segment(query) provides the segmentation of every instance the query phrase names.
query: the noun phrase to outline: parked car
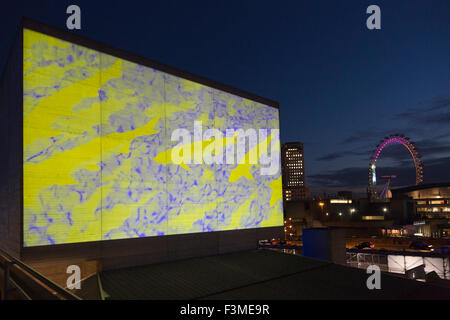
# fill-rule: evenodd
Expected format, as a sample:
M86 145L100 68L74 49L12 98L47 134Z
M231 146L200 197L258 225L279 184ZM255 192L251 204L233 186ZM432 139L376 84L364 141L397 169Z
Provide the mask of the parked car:
M354 249L370 249L375 247L375 245L371 242L363 242L359 244L354 247Z
M279 243L279 239L275 239L275 238L271 240L270 243L270 244L274 245L278 245Z
M422 241L414 241L410 244L409 248L415 250L421 250L430 251L434 251L433 246L426 243Z

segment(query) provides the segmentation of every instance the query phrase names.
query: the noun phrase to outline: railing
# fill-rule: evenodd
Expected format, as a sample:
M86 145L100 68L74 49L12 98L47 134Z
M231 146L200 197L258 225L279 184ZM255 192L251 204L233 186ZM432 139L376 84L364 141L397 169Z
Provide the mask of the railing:
M22 262L12 257L4 251L0 249L0 268L3 272L2 287L1 292L2 300L6 300L10 298L10 294L15 290L22 299L33 300L81 300L79 297L55 283Z
M377 250L350 249L346 249L346 261L348 266L365 269L370 265L376 265L380 267L381 271L403 274L417 266L423 265L428 272L434 271L442 279L450 280L449 259L449 254L444 253L428 252L399 251Z

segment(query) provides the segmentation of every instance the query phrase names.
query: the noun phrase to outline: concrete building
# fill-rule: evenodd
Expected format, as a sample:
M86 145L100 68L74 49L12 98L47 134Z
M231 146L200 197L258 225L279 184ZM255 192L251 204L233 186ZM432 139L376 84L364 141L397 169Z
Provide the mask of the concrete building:
M296 236L300 235L303 228L319 224L331 226L365 227L371 229L370 233L391 236L419 236L437 238L450 238L450 183L441 183L439 184L427 184L396 189L392 189L392 198L380 200L370 201L366 198L354 199L347 197L340 197L317 200L299 200L286 203L285 208L285 218L290 220L296 231Z
M282 160L283 190L283 197L285 201L293 201L309 197L309 191L306 185L305 181L304 154L303 143L297 142L291 142L283 144L281 152Z
M416 228L416 235L420 236L438 238L443 237L450 238L450 183L438 183L434 184L424 184L416 186L394 189L392 191L392 203L400 203L404 206L397 211L403 211L403 216L408 216L410 221Z
M0 202L0 249L40 270L51 270L56 274L64 274L66 265L93 265L82 270L110 269L256 248L258 240L283 236L282 186L271 187L271 183L281 177L280 170L257 187L254 178L229 179L233 166L223 167L220 176L202 164L184 168L165 157L173 146L169 134L176 128L184 127L190 131L197 119L219 119L225 129L245 120L244 125L279 127L279 106L277 102L166 65L24 17L0 81L0 143L5 156L0 158L1 177ZM251 196L260 211L238 210ZM276 188L275 204L266 194ZM249 219L240 219L240 215L247 215ZM210 192L212 186L220 191ZM239 119L232 115L239 112Z
M372 235L381 235L382 228L386 229L394 224L394 221L390 214L390 208L389 203L370 203L366 198L358 199L352 199L332 198L330 199L314 200L308 199L286 202L285 207L285 218L295 231L294 235L286 234L287 237L292 239L299 238L302 234L302 230L306 228L317 227L339 227L346 228L346 232L348 236L353 235L363 236Z

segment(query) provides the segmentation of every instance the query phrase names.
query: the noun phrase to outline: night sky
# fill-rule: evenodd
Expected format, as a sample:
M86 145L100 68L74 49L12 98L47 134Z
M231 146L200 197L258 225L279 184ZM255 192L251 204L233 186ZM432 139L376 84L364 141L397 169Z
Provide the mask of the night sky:
M389 134L403 133L414 141L423 156L426 183L450 181L450 0L414 1L231 1L46 1L16 1L2 3L0 26L0 65L2 69L20 20L23 15L60 28L66 28L66 7L71 4L80 5L82 12L82 30L74 32L93 39L242 89L280 102L282 142L299 141L304 143L307 185L315 193L343 190L363 191L368 181L368 165L371 153L380 140ZM399 177L391 183L395 186L415 184L415 170L408 151L400 145L386 147L377 164L378 176L395 173ZM381 30L367 30L366 25L366 7L375 3L381 7Z

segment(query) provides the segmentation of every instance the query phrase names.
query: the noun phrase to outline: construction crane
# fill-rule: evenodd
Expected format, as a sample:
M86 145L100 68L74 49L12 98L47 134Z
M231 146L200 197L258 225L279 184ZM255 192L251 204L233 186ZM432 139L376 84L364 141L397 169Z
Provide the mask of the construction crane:
M391 197L391 195L389 195L390 191L389 188L391 180L392 179L397 178L397 176L395 175L388 175L380 177L383 179L387 179L387 181L381 192L379 196L379 199L386 199Z

